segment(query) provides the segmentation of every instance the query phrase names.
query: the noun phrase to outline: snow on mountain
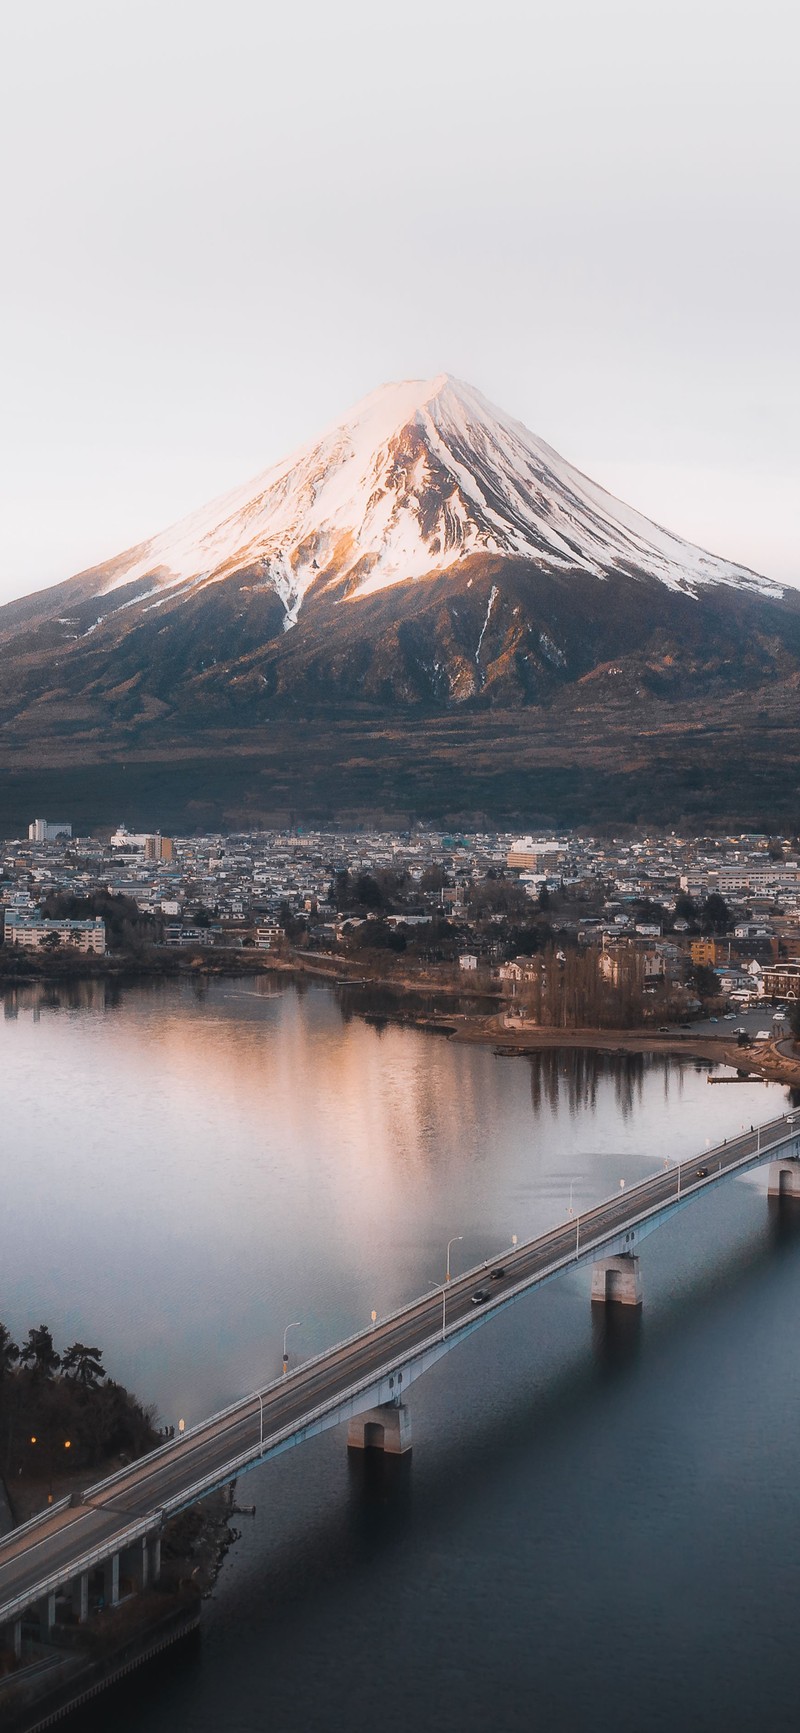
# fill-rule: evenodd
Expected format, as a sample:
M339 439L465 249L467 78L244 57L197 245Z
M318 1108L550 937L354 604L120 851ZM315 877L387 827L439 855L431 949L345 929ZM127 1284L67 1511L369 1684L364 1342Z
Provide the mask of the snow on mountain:
M285 630L294 624L311 587L350 601L397 583L449 570L466 557L480 553L528 561L553 572L584 571L602 580L616 571L657 580L669 588L697 595L698 587L718 583L780 597L780 586L682 541L607 494L516 421L493 407L473 388L443 374L432 381L388 384L371 394L323 434L253 480L101 568L105 579L98 591L115 611L113 592L136 583L136 595L116 603L147 611L243 572L252 589L271 589L283 604Z

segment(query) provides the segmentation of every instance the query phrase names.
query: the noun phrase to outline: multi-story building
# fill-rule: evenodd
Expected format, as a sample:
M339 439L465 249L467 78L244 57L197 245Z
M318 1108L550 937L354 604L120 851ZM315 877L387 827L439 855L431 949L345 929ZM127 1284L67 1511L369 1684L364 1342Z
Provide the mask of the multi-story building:
M32 950L56 950L61 948L102 955L106 952L105 922L99 917L83 920L53 919L7 910L5 914L4 944Z
M690 948L691 960L695 967L715 967L717 960L717 946L715 940L711 938L698 938L692 940Z
M528 835L512 841L506 857L506 865L513 870L544 872L552 871L561 864L565 857L566 851L563 845L554 841L537 841Z
M765 997L796 1002L800 997L800 960L786 960L766 966L763 971L763 991Z
M257 948L264 950L273 950L280 945L284 937L283 927L276 924L259 924L255 929Z
M145 859L172 862L174 858L174 842L171 838L157 834L147 835L145 839L144 853Z
M28 841L40 843L54 841L60 838L72 838L72 827L70 823L62 822L52 822L42 818L36 818L28 827Z

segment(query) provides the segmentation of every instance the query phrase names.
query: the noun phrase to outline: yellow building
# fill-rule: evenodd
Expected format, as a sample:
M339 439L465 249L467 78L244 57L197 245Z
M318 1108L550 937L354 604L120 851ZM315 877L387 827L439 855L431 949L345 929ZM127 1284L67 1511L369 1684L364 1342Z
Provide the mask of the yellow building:
M691 959L694 966L699 967L703 966L714 967L717 961L717 945L715 940L711 938L699 938L691 941Z

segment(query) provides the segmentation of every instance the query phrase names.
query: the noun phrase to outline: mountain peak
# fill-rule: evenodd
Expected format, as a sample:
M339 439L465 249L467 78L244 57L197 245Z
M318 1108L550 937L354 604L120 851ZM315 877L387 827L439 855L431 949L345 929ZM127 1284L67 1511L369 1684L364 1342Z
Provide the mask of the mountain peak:
M681 540L611 497L514 418L497 409L470 385L445 374L384 384L312 440L249 483L105 565L0 611L4 713L23 734L33 726L74 743L77 734L131 740L176 726L182 753L188 728L272 730L277 720L329 705L372 706L381 715L407 708L562 706L561 718L606 709L635 732L650 700L714 699L800 679L800 597ZM359 773L379 749L372 741L352 759ZM494 747L484 757L481 778L495 776ZM512 759L521 737L515 729L509 743Z
M239 489L215 501L163 533L78 579L83 596L97 596L101 618L133 604L153 610L234 578L277 597L284 611L284 630L293 626L311 593L350 604L378 590L447 573L474 556L497 558L553 575L587 574L601 582L618 573L696 595L701 585L722 584L781 595L778 585L682 541L607 494L517 421L489 403L475 388L445 372L432 378L390 382L368 395L317 437Z

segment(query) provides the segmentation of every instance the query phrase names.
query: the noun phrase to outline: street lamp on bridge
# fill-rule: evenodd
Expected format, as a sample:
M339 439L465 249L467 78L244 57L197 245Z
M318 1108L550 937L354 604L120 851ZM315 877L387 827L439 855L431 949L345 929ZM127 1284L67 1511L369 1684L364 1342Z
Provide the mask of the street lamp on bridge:
M284 1377L288 1369L288 1361L287 1340L288 1332L291 1328L300 1327L302 1321L297 1320L289 1323L284 1330L282 1368Z
M446 1256L446 1282L449 1283L451 1279L450 1264L450 1253L452 1245L463 1240L463 1236L459 1234L452 1237L448 1242Z

